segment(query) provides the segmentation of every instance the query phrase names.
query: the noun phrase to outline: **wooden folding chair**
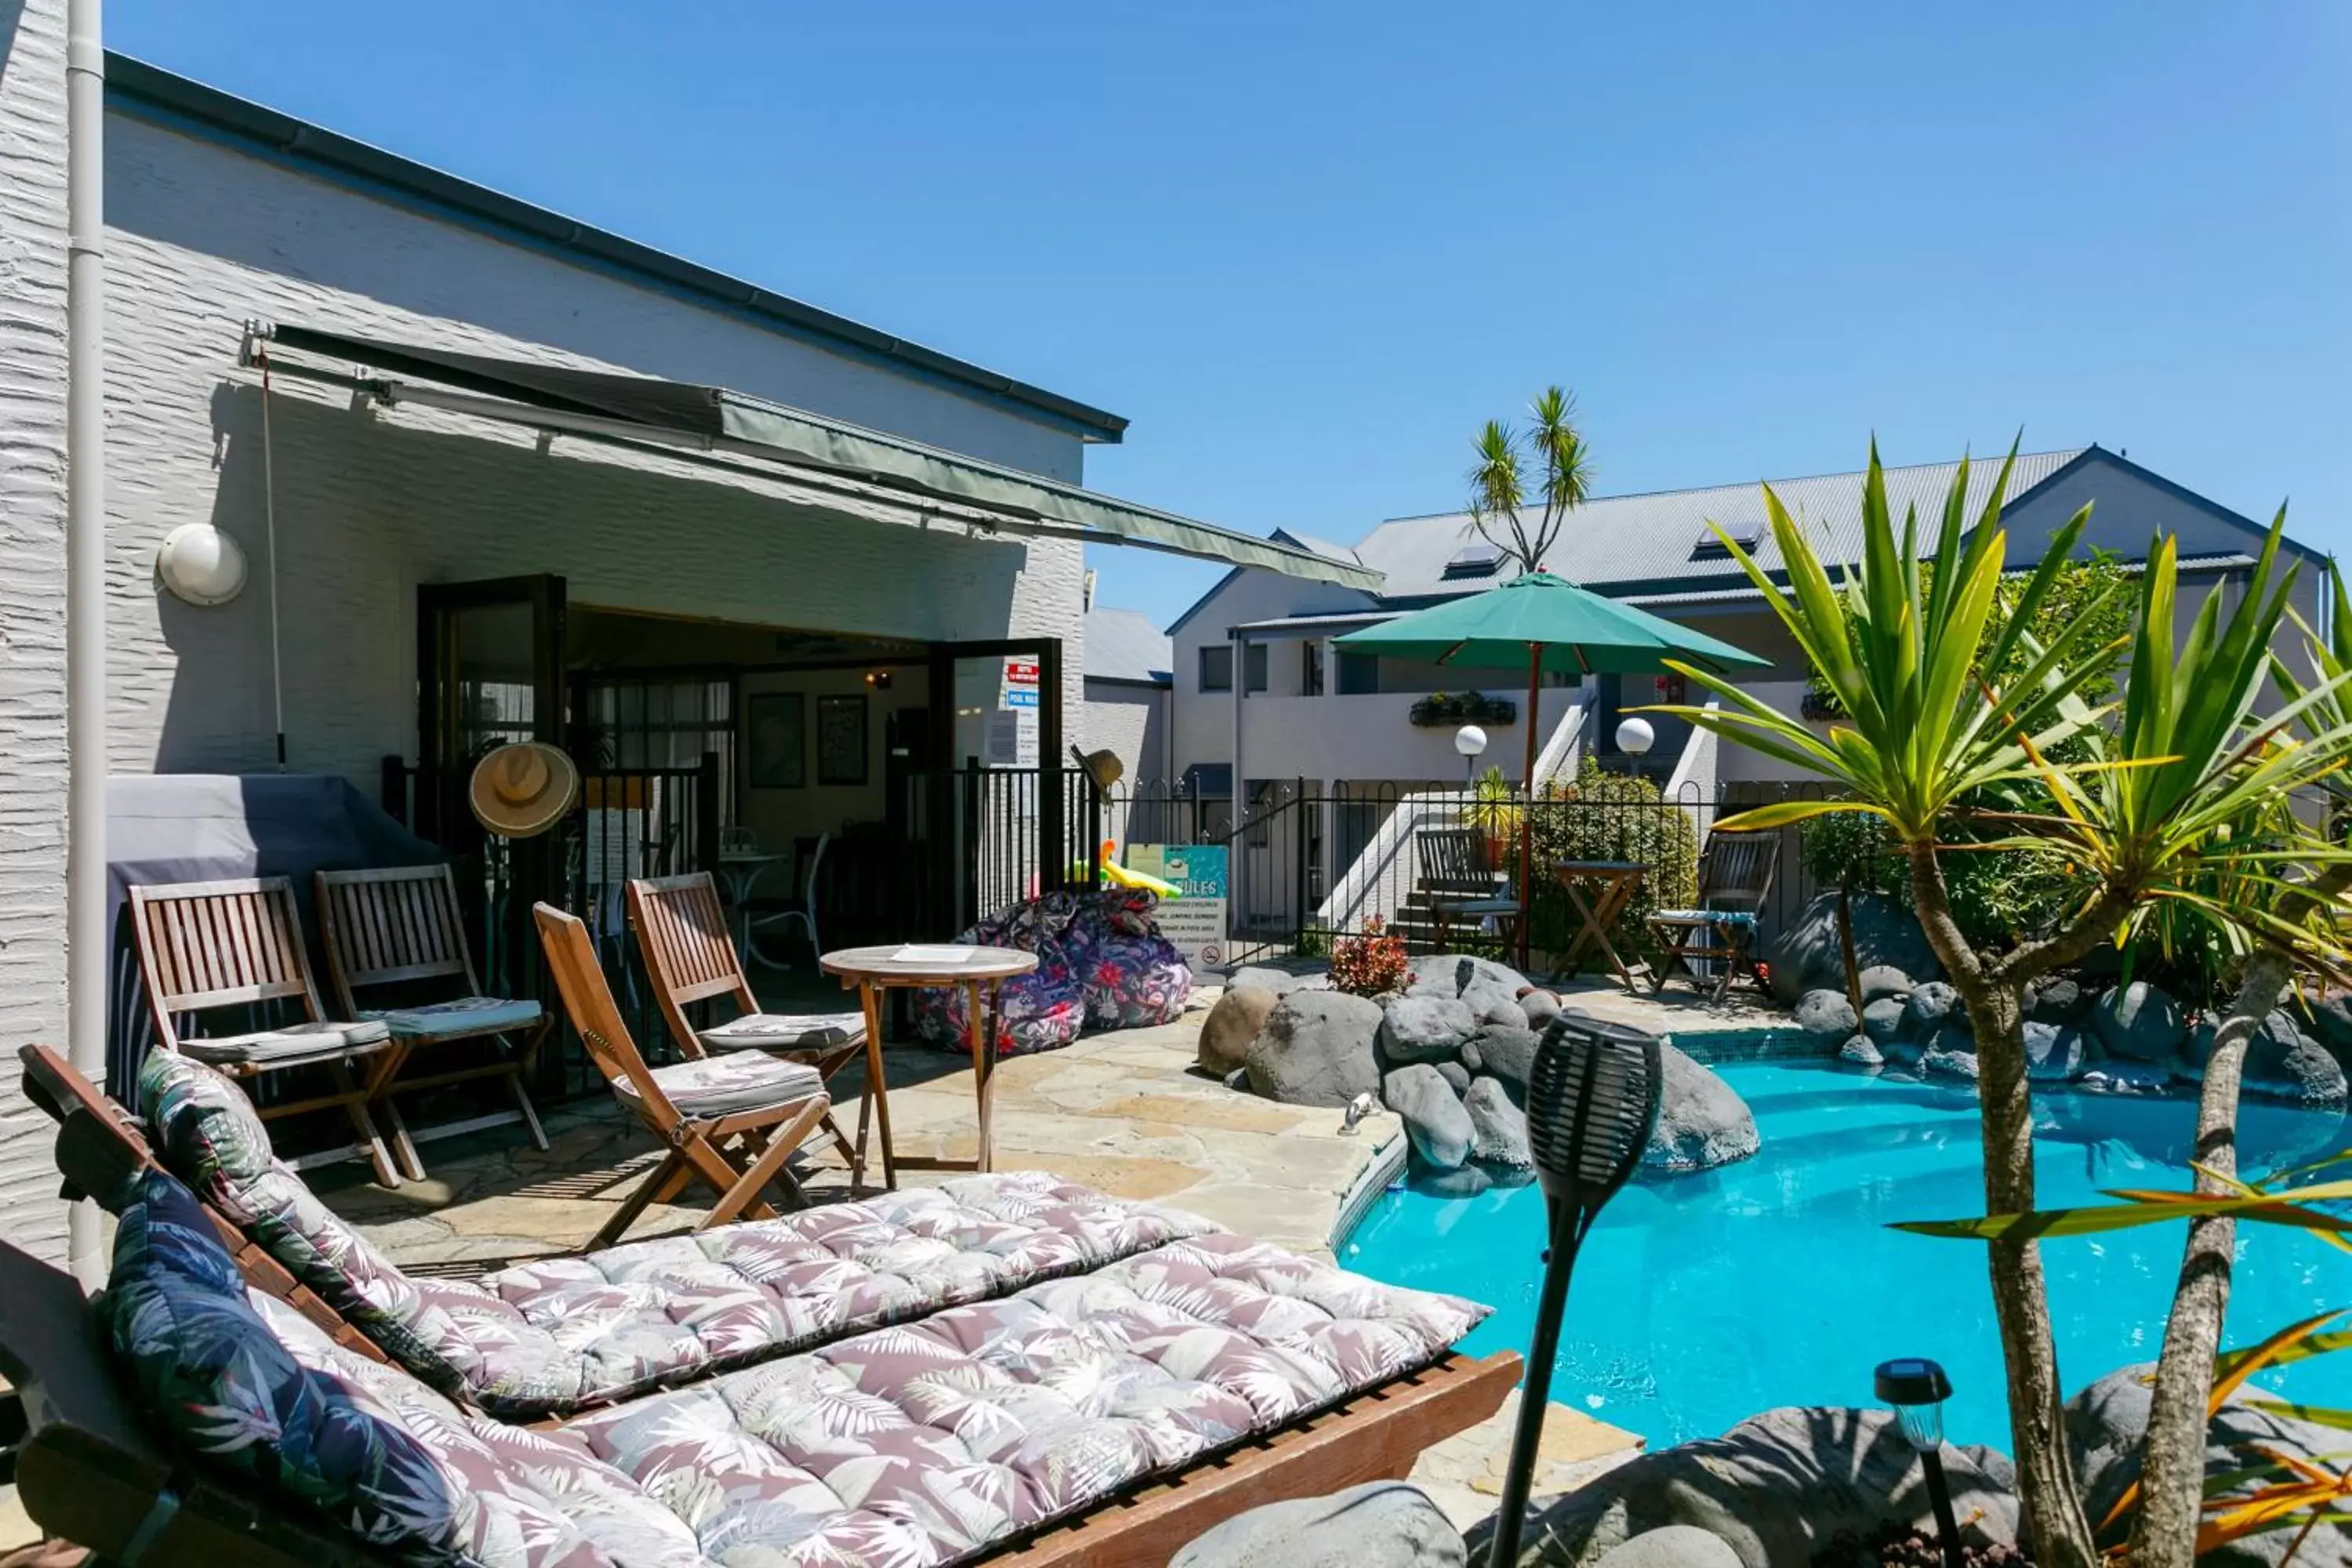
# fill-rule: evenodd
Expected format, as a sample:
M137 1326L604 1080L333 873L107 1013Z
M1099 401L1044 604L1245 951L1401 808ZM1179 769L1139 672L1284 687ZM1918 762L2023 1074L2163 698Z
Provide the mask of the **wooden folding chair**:
M1653 976L1654 989L1662 990L1675 969L1688 974L1696 987L1706 984L1687 960L1705 957L1721 963L1712 1000L1723 1001L1734 978L1743 973L1754 981L1753 946L1762 912L1769 901L1779 858L1780 835L1770 832L1711 834L1701 861L1699 903L1692 909L1652 911L1644 922L1659 941L1663 956Z
M826 1083L865 1053L866 1026L862 1013L782 1015L761 1012L739 958L713 876L706 871L661 878L632 879L626 886L628 918L671 1038L684 1057L699 1058L719 1051L755 1048L813 1066ZM828 1111L822 1126L838 1145L852 1172L853 1196L863 1183L863 1112L860 1139L854 1144ZM697 1026L688 1009L721 996L733 1002L738 1016L714 1029Z
M135 942L158 1041L163 1047L196 1057L234 1078L247 1079L303 1067L320 1067L335 1085L334 1091L257 1107L262 1119L274 1120L323 1109L341 1109L359 1137L357 1143L287 1161L297 1169L365 1153L382 1184L396 1187L400 1179L368 1109L398 1061L383 1023L331 1023L325 1017L310 972L290 883L283 877L131 888L129 893ZM184 1032L183 1016L224 1008L283 1001L298 1003L302 1021L220 1037ZM364 1079L352 1070L366 1058Z
M519 1121L540 1152L550 1145L522 1080L553 1022L535 1001L484 997L464 934L454 873L445 865L315 873L319 910L330 974L341 1009L351 1018L379 1018L392 1029L391 1059L376 1110L391 1131L393 1147L407 1177L422 1181L425 1173L415 1145L420 1142ZM502 1078L516 1108L410 1131L397 1107L394 1095L483 1079ZM401 1071L418 1049L466 1040L488 1040L495 1053L493 1060L419 1076ZM394 992L375 1011L363 1011L357 993L362 989ZM464 987L457 996L417 1001L416 986L446 991L451 979Z
M651 1202L669 1202L695 1180L707 1184L719 1195L697 1230L744 1217L769 1217L776 1212L761 1194L771 1182L782 1184L797 1205L805 1199L785 1163L831 1110L820 1074L813 1067L754 1053L688 1059L658 1068L648 1068L627 1028L599 965L587 927L575 917L542 902L533 906L535 921L566 1013L618 1100L668 1149L664 1160L590 1242L591 1249L614 1244Z
M1450 923L1454 918L1496 919L1507 950L1523 908L1486 865L1486 836L1481 829L1472 826L1454 828L1420 828L1414 835L1420 889L1434 921L1436 951L1446 951Z

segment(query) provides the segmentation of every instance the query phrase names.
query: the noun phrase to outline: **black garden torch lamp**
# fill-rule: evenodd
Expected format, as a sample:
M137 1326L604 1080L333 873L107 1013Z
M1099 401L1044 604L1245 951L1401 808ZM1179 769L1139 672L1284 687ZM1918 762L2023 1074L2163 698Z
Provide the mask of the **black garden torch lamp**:
M1963 1568L1962 1548L1946 1477L1939 1458L1943 1441L1943 1403L1952 1394L1948 1376L1938 1363L1922 1358L1901 1358L1879 1363L1874 1372L1874 1396L1895 1411L1902 1433L1919 1456L1937 1522L1941 1553L1946 1568Z
M1549 1244L1512 1448L1488 1561L1489 1568L1509 1568L1517 1560L1525 1509L1545 1413L1568 1288L1579 1248L1601 1209L1631 1178L1659 1118L1663 1082L1660 1043L1654 1035L1565 1011L1548 1027L1532 1066L1526 1106L1530 1145L1549 1211Z

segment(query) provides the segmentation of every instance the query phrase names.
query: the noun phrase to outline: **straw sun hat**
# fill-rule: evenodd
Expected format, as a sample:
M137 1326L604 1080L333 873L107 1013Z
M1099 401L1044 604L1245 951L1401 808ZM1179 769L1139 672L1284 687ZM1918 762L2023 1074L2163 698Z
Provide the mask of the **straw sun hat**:
M520 742L503 745L485 755L474 769L469 784L470 807L481 825L494 834L511 838L530 837L553 827L569 811L579 795L580 782L577 768L567 753L556 746L537 742Z

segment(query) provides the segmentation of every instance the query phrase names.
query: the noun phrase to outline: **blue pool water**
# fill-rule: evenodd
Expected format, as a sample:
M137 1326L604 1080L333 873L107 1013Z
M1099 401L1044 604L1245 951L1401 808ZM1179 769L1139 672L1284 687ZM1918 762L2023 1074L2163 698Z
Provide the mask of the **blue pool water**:
M1712 1173L1637 1181L1615 1198L1588 1241L1573 1279L1553 1397L1661 1444L1716 1434L1751 1414L1780 1405L1870 1405L1873 1366L1895 1355L1928 1355L1946 1365L1956 1391L1946 1415L1952 1439L2009 1447L1998 1341L1980 1244L1888 1231L1891 1220L1958 1217L1982 1213L1978 1108L1973 1096L1931 1085L1894 1083L1825 1063L1729 1064L1717 1069L1756 1111L1763 1147L1755 1158ZM1347 1266L1387 1281L1467 1295L1498 1309L1465 1344L1474 1352L1528 1347L1540 1269L1545 1205L1534 1185L1460 1201L1395 1193L1380 1199L1341 1249ZM2043 1244L2063 1376L2071 1390L2119 1365L2155 1358L2184 1232L2177 1224ZM2096 1202L2103 1187L2183 1187L2195 1106L2189 1100L2037 1093L2038 1200L2042 1207ZM2352 1304L2352 1257L2298 1231L2242 1226L2227 1344L2243 1343L2315 1311ZM2300 1163L2352 1142L2344 1117L2248 1102L2241 1121L2242 1169ZM2352 1352L2298 1364L2264 1380L2305 1401L2352 1405Z

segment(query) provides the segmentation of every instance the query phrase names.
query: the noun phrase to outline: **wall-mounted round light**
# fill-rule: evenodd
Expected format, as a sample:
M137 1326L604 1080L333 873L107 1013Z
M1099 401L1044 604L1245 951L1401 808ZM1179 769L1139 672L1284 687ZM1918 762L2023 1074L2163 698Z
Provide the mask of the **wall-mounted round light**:
M1654 727L1644 719L1634 717L1625 719L1616 730L1616 740L1620 752L1639 757L1649 751L1655 739Z
M178 598L198 605L217 605L234 599L247 584L247 566L245 553L235 539L207 522L187 522L170 531L158 552L156 570L164 586Z

